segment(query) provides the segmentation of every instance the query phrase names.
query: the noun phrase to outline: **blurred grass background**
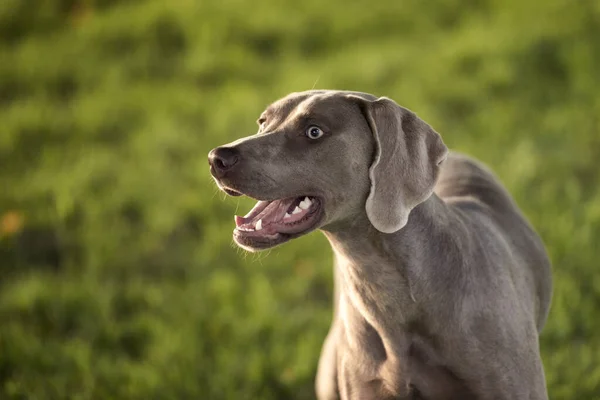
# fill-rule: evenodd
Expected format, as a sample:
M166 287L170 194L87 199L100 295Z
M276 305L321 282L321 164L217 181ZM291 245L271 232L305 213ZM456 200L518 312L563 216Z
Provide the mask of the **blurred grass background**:
M232 245L233 213L246 213L252 201L227 198L217 192L208 172L206 154L213 147L256 131L255 120L266 105L290 92L316 88L351 89L385 95L414 110L441 133L449 147L472 154L493 167L546 242L553 262L555 289L552 311L540 341L551 399L600 399L600 188L600 2L592 0L477 0L393 1L149 0L3 0L0 4L0 399L312 399L317 358L331 317L331 250L318 232L264 254L248 255Z

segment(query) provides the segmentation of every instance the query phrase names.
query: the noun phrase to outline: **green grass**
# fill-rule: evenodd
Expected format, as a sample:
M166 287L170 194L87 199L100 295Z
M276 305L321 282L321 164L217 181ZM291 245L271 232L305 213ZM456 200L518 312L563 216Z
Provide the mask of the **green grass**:
M321 234L315 233L264 254L248 255L231 244L232 215L250 208L249 199L232 199L218 193L208 173L206 155L211 148L256 131L255 120L266 105L289 92L315 87L359 90L387 96L412 109L437 129L450 147L473 155L493 167L543 238L553 261L555 288L552 312L540 340L551 399L597 400L600 392L600 166L600 3L596 1L536 0L341 1L139 0L5 0L0 3L0 399L312 399L316 364L331 315L331 252Z

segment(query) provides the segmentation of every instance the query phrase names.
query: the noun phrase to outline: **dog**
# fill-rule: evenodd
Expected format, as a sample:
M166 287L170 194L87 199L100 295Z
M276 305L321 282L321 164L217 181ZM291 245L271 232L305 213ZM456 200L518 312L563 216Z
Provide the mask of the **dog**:
M209 153L210 170L219 187L231 196L246 195L259 201L245 217L236 216L233 237L238 246L251 251L265 250L318 229L324 233L334 252L335 301L333 322L322 349L315 385L318 400L428 399L539 400L548 398L538 339L549 312L552 293L551 266L543 243L497 178L482 164L466 156L449 151L438 133L411 111L386 98L358 92L315 90L290 94L270 105L258 119L258 133L217 148Z

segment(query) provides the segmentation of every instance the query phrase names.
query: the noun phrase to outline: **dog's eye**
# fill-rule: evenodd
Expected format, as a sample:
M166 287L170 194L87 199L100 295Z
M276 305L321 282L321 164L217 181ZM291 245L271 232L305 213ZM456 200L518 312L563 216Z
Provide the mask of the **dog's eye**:
M311 139L317 139L323 136L324 132L318 127L314 126L310 126L306 131L306 136Z

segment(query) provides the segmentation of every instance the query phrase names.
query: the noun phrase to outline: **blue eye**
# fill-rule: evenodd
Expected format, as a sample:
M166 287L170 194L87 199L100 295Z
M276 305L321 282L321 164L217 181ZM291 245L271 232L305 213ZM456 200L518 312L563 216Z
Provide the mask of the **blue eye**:
M306 131L306 136L311 139L317 139L323 136L324 132L318 127L314 126L310 126Z

